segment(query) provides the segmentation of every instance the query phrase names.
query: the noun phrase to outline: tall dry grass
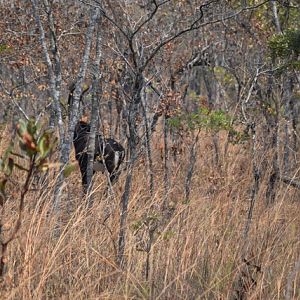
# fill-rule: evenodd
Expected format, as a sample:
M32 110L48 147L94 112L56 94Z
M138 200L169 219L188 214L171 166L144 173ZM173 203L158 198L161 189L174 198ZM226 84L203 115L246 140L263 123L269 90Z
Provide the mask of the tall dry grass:
M300 298L298 269L294 267L300 256L299 231L300 227L299 192L283 184L278 189L276 204L266 209L264 200L266 184L262 181L255 205L253 217L248 236L244 234L253 182L252 165L249 145L229 146L228 156L222 158L221 168L214 166L211 139L203 134L198 145L197 161L192 183L190 201L184 203L184 182L189 160L187 148L176 162L170 157L170 189L168 193L169 209L167 213L160 210L165 196L163 180L163 167L158 150L154 148L155 168L155 193L150 197L146 162L139 162L135 169L129 207L126 241L125 265L122 269L116 264L119 224L119 204L123 189L126 174L122 175L119 181L114 187L114 198L105 196L106 183L103 175L96 175L92 193L95 200L93 208L87 211L81 189L79 171L74 173L67 179L62 198L61 233L59 237L53 234L57 218L51 214L51 202L56 175L52 174L47 186L32 184L32 189L26 198L26 210L21 230L17 239L9 246L8 272L0 290L0 299L238 299L242 288L246 299L284 299L288 293L292 299ZM22 175L21 171L9 191L8 205L4 218L5 230L9 231L16 217L16 208ZM150 232L153 233L152 246L148 256L148 271L146 266Z

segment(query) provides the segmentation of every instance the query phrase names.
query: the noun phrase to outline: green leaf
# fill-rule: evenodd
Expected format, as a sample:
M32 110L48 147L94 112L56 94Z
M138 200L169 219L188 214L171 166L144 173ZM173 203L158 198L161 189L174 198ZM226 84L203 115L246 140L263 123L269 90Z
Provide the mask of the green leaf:
M29 121L19 120L18 124L17 125L17 132L19 136L20 140L20 148L30 157L37 153L38 149L37 148L36 137L37 125L35 125L35 121L32 117Z
M181 126L181 122L180 117L176 116L175 117L169 118L168 121L168 125L170 126L178 129Z
M299 56L300 52L300 30L298 29L288 29L290 30L286 30L283 34L277 34L270 38L268 42L268 45L271 51L271 54L273 58L279 57L280 58L288 58L294 56L294 58L297 62L297 57Z
M1 42L0 47L0 52L3 52L5 51L10 47L6 44L2 44Z
M69 176L70 176L71 173L76 170L77 166L77 164L70 164L66 165L66 166L63 171L63 174L65 178Z
M33 119L35 118L30 118L27 124L27 130L32 137L34 137L36 134L38 127L36 124L35 120Z
M17 133L21 139L22 138L23 138L24 133L27 132L27 126L25 121L21 119L18 121L17 128Z
M41 158L42 158L46 157L49 153L51 149L50 144L50 137L49 133L45 132L40 138L38 141L38 150L40 153Z
M2 159L0 159L0 170L3 171L6 165L6 162L8 158L12 151L13 147L13 143L10 143L10 144L6 150L5 151L3 155Z

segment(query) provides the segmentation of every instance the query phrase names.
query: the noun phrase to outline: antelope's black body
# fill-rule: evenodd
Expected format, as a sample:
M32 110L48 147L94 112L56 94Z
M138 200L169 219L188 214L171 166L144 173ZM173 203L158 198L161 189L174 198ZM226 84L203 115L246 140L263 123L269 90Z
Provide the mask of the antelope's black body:
M93 167L94 171L103 171L107 170L110 176L112 184L117 177L120 165L123 161L125 156L125 151L123 147L119 143L112 139L104 139L101 135L97 134L96 137L95 146L94 165ZM86 188L87 184L87 175L88 155L87 151L90 129L90 125L82 121L77 123L75 128L73 140L75 151L76 159L79 163L81 173L82 177L82 183Z

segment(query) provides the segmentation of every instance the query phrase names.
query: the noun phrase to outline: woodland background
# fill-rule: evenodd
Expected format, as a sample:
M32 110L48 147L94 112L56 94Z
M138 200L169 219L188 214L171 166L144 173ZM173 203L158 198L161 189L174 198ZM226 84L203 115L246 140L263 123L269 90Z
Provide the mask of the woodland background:
M0 298L5 299L93 299L300 299L299 131L300 99L300 6L297 0L260 1L256 0L228 1L172 0L88 0L76 1L43 0L19 1L0 1L0 170L1 247L0 272ZM110 186L104 173L92 176L87 196L82 191L80 172L74 157L72 142L75 124L83 114L88 117L93 133L98 131L119 141L126 149L126 158L119 181ZM75 83L74 104L68 107L69 86ZM81 103L80 96L88 86L89 90Z

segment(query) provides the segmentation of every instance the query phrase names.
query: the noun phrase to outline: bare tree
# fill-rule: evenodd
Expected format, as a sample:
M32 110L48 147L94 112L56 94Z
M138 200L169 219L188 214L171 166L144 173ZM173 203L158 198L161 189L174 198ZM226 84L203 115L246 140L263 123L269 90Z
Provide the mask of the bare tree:
M102 54L101 50L102 46L102 39L100 25L100 18L97 22L97 28L96 51L96 55L93 68L93 81L92 88L93 92L92 96L91 115L90 122L91 130L89 138L89 142L87 151L88 153L87 179L88 184L87 188L89 189L91 185L91 182L93 174L93 168L95 148L96 136L97 124L99 112L99 101L101 98L101 86L100 79L101 81L100 65Z
M251 10L263 5L266 1L251 7L243 7L236 11L231 11L227 15L219 17L210 17L204 18L207 11L214 5L220 1L209 1L199 6L195 15L187 21L186 19L183 27L179 28L175 25L173 30L167 31L163 33L159 32L159 37L163 36L163 38L158 38L150 48L145 45L140 37L142 30L149 27L153 21L170 1L152 1L148 6L144 7L146 11L137 22L130 25L126 16L122 19L116 12L119 6L114 7L114 14L110 15L105 7L100 6L103 15L120 33L127 48L125 52L127 52L127 56L122 56L128 66L130 80L128 85L129 89L127 93L128 98L127 101L126 114L129 136L128 135L129 161L128 168L124 191L121 201L121 210L119 240L119 249L118 260L121 264L124 256L125 246L126 224L130 194L133 168L138 157L138 153L137 149L140 141L138 123L138 119L142 96L141 95L146 83L145 77L151 64L161 50L166 46L188 33L212 24L218 23L235 17L245 11ZM116 14L119 17L115 18Z
M73 132L78 119L79 105L80 99L82 92L82 86L85 78L90 57L91 45L94 34L94 28L100 12L99 9L90 9L90 18L88 27L85 38L85 48L83 54L81 65L77 78L74 92L73 93L73 101L69 109L69 115L70 117L68 126L66 131L64 131L64 126L62 122L60 102L59 101L62 78L59 53L58 51L59 47L54 28L54 21L50 6L47 0L44 2L47 10L48 18L48 25L50 29L51 37L51 50L54 56L53 62L49 55L44 28L39 15L39 7L36 1L32 0L31 2L37 26L39 29L42 49L48 69L49 80L56 114L58 117L58 127L60 131L60 146L61 150L60 157L60 161L61 165L59 178L56 187L54 204L54 208L57 213L60 209L60 196L63 180L63 171L67 163L68 163L73 139Z

